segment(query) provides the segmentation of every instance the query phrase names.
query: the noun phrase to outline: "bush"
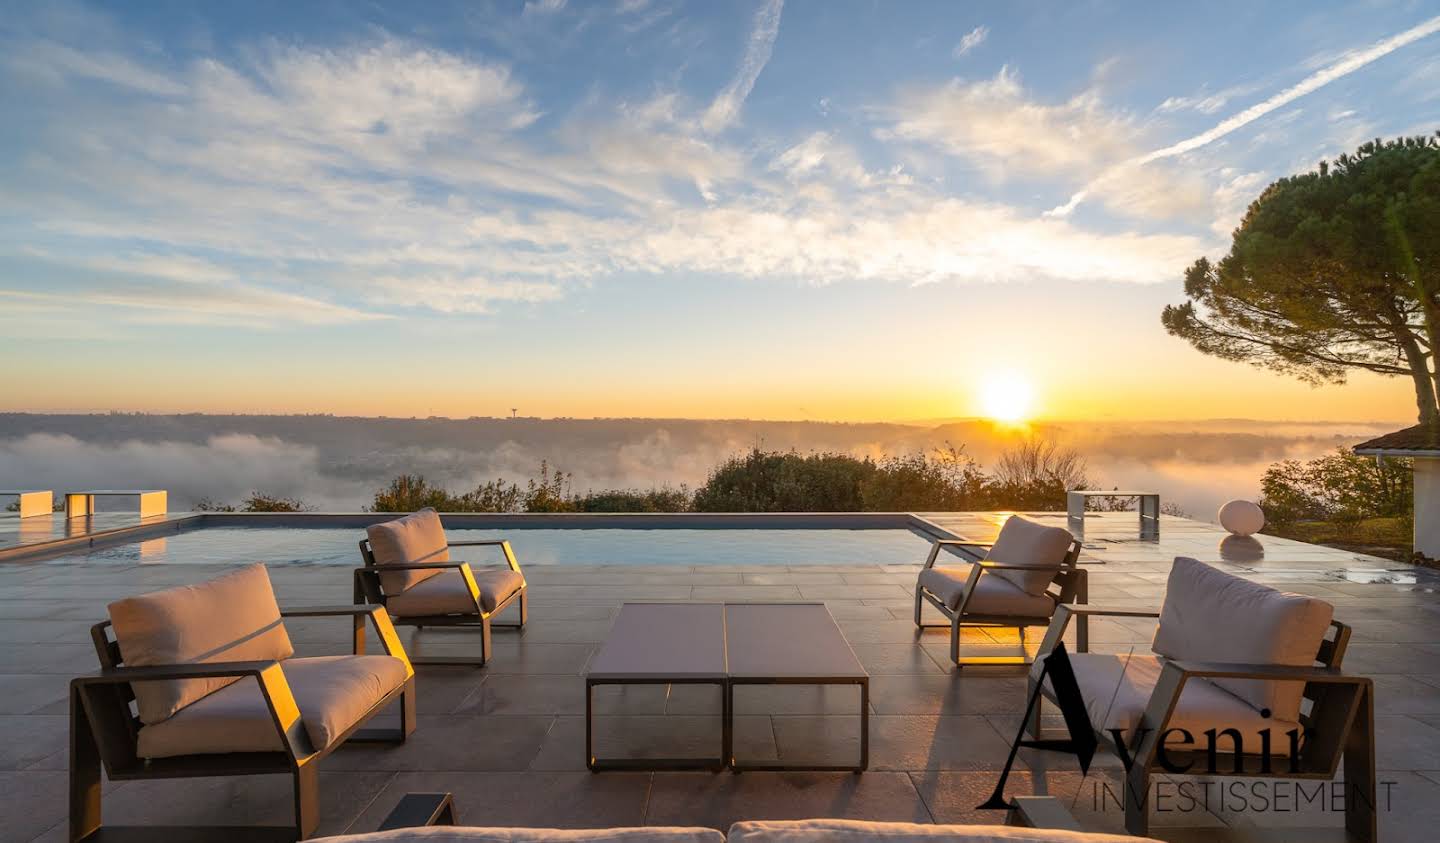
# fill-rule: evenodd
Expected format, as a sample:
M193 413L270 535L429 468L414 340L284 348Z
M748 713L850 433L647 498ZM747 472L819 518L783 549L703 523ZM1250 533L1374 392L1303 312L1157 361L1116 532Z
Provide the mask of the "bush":
M1061 448L1047 440L1032 438L1023 441L1001 453L989 489L990 506L1011 510L1034 511L1062 511L1066 509L1066 492L1088 486L1085 460L1075 451Z
M317 508L297 498L267 495L259 492L252 492L239 506L219 503L209 498L203 498L196 502L195 511L224 513L245 512L268 512L272 513L295 512L311 512Z
M1413 517L1413 479L1410 460L1388 459L1381 461L1359 456L1342 447L1330 454L1304 462L1288 460L1277 463L1268 468L1262 478L1262 497L1260 503L1268 521L1279 526L1302 521L1327 521L1345 524L1354 524L1369 518L1392 518L1409 519Z
M693 505L696 511L715 512L819 512L858 511L863 508L862 484L877 472L874 461L831 453L801 455L795 452L767 452L754 447L748 454L729 458L712 472L706 482L696 491Z

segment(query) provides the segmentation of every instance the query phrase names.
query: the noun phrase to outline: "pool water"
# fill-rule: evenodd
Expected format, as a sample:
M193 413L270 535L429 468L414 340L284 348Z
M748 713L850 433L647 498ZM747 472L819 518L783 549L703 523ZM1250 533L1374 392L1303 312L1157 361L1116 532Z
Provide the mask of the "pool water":
M519 529L507 531L481 530L448 530L447 535L454 541L497 538L508 538L521 564L652 565L848 565L917 564L924 561L930 541L918 533L900 529ZM359 540L365 536L362 529L213 527L52 559L51 564L184 564L223 565L260 561L273 565L360 565ZM453 555L466 561L480 561L499 552L492 548L460 548Z

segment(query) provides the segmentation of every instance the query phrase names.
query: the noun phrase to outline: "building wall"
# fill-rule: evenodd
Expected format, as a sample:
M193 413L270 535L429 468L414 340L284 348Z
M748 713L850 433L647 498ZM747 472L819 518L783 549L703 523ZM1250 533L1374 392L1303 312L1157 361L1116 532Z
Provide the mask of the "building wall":
M1414 549L1432 559L1440 559L1440 459L1418 458L1413 459L1414 473Z

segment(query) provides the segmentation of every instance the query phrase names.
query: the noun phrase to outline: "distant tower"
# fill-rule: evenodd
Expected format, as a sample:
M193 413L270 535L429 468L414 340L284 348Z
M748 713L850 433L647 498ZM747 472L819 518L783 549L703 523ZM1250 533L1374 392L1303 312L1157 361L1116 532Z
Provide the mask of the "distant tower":
M511 408L511 418L513 419L517 418L518 408Z

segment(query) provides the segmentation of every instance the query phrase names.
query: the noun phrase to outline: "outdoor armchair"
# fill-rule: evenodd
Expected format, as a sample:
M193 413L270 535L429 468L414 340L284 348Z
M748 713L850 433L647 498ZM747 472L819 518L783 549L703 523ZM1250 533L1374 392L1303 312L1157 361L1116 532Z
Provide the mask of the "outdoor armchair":
M1148 833L1150 784L1156 773L1334 780L1343 754L1347 830L1352 840L1376 840L1373 687L1370 679L1340 672L1351 628L1332 619L1332 606L1318 599L1276 590L1182 556L1174 561L1160 613L1063 606L1057 610L1030 675L1030 692L1034 693L1042 664L1060 643L1073 616L1159 618L1159 625L1149 652L1112 654L1073 653L1068 655L1095 736L1128 764L1125 792L1126 828L1135 835ZM1038 699L1026 726L1032 737L1040 738L1040 705ZM1042 697L1059 703L1051 686L1039 687Z
M436 656L411 658L414 664L487 664L492 654L491 628L523 628L528 614L526 582L509 542L504 540L448 541L438 514L430 507L402 518L369 526L359 545L365 566L355 570L355 602L382 605L395 624L417 627L479 627L480 633L480 656ZM452 559L449 550L459 547L498 547L507 567L473 570L469 563ZM518 623L498 624L492 619L513 603L518 603Z
M319 822L318 762L347 740L404 741L415 727L415 683L413 670L386 614L377 607L340 606L279 611L264 565L256 564L201 584L127 598L109 605L110 619L91 628L101 671L71 682L70 840L151 839L163 830L102 828L101 768L111 780L286 774L294 778L295 826L271 830L279 840L309 837ZM296 658L282 617L350 617L354 643L353 655ZM361 729L366 722L398 700L401 720L397 729ZM371 624L386 654L365 655L365 623ZM190 829L219 836L257 833L261 829Z
M1087 602L1087 573L1077 565L1081 544L1064 528L1047 526L1014 514L1004 524L994 543L988 545L962 540L936 539L916 583L914 618L917 628L951 627L950 659L955 665L1026 663L1026 657L1008 658L985 657L962 659L960 652L961 627L969 626L1016 628L1023 648L1026 626L1049 626L1057 605ZM941 551L955 548L973 556L981 549L985 555L973 562L956 556L955 565L936 565ZM949 620L948 624L926 624L922 618L924 602L930 603Z

